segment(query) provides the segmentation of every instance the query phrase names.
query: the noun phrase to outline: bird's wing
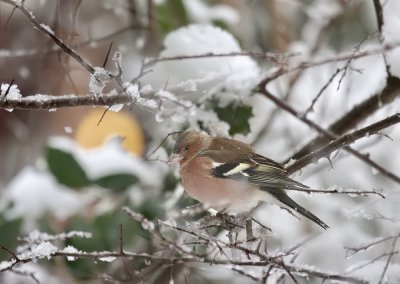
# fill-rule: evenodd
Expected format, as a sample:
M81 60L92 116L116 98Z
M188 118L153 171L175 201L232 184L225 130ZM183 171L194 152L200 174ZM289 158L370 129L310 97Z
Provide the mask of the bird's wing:
M262 187L264 189L272 188L289 189L295 190L296 189L307 189L309 187L289 178L285 169L278 163L272 160L257 154L253 153L244 157L239 157L239 159L232 159L228 162L222 163L215 163L215 167L212 169L211 173L214 177L231 179L249 183Z
M234 163L246 159L254 153L253 149L248 145L239 141L231 139L218 137L213 139L210 145L204 150L200 152L197 156L202 157L206 157L210 158L215 162L220 164L229 163Z
M279 201L303 215L325 229L330 228L325 223L312 213L301 206L288 196L284 189L294 190L299 189L308 189L309 187L289 178L284 168L278 163L272 160L254 153L245 159L216 165L211 171L211 175L215 177L231 179L240 181L256 185L273 196Z

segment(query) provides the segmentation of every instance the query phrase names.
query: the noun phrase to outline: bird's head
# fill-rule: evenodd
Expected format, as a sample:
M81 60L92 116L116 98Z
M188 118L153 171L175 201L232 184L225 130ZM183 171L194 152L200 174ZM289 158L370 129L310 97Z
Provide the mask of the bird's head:
M192 131L187 131L180 134L176 142L173 150L173 154L170 159L170 162L175 163L179 163L181 167L189 161L194 157L200 152L207 147L210 137L206 134L202 132Z

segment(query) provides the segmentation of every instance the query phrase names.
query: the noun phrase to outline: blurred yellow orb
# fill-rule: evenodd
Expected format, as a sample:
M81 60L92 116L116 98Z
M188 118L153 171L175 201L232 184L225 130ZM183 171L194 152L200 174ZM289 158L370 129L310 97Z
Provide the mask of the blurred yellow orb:
M133 116L121 111L119 112L107 111L99 125L99 122L105 110L103 109L93 109L86 114L79 123L75 132L75 139L80 146L89 149L98 147L104 144L109 138L117 136L122 137L123 139L122 147L129 152L136 155L142 155L144 151L145 143L144 135L140 126Z

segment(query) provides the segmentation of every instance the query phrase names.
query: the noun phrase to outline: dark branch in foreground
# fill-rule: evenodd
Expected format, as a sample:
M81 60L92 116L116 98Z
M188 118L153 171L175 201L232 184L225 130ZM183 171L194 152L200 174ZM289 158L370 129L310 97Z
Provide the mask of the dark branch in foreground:
M90 94L78 96L76 95L52 96L47 95L45 96L39 95L27 96L22 98L18 100L9 100L6 98L0 99L0 108L9 109L45 110L69 107L88 106L108 106L118 104L126 104L133 103L132 97L124 93L119 94L105 94L97 96Z
M359 123L371 115L383 106L392 102L396 97L400 96L400 79L392 76L387 79L386 87L381 91L355 106L347 113L331 125L329 126L328 130L334 134L341 135L353 128ZM292 159L296 160L323 146L328 143L331 139L325 136L321 136L314 139L308 143L284 162L287 163Z
M295 172L309 164L317 161L323 157L328 157L335 151L356 141L361 138L375 134L376 134L381 130L400 122L400 112L393 115L370 125L363 128L344 135L325 146L309 154L298 160L287 168L288 173L290 174Z
M306 118L299 113L286 103L279 98L270 93L267 89L265 85L265 81L260 83L258 91L278 106L313 129L317 131L317 132L330 140L334 140L338 138L337 136L330 131L322 127L316 123ZM393 173L389 171L377 163L370 159L368 155L361 153L353 149L349 146L344 146L343 149L355 156L377 170L382 174L400 184L400 177Z

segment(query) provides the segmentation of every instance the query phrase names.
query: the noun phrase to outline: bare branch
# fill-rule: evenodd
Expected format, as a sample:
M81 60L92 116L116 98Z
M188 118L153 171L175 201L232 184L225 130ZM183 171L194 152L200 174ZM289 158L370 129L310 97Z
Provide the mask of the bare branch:
M380 43L383 43L384 42L384 38L382 32L382 30L384 23L383 11L382 6L380 2L380 0L373 0L375 11L375 13L377 20L379 35L379 39ZM385 54L383 54L383 61L384 59L387 74L391 75L390 71L390 67L387 61Z
M335 72L330 78L326 84L324 85L313 99L310 105L307 109L304 114L304 116L307 116L313 110L316 103L322 95L323 93L329 86L333 81L336 76L342 71L343 71L343 68L338 68Z
M282 75L297 71L319 66L331 63L336 63L342 61L346 61L350 59L356 59L364 57L372 56L384 53L384 52L392 50L400 47L400 42L394 42L396 43L386 44L379 48L375 48L357 52L356 54L352 53L343 54L324 59L313 61L303 62L293 67L289 68L284 67L278 70L264 79L259 85L265 85L274 80L282 76Z
M390 264L392 258L395 253L395 250L398 237L395 237L392 243L391 250L391 251L388 258L383 271L380 278L379 283L380 284L383 282L384 278L385 275Z
M161 57L157 58L149 59L145 62L145 67L150 66L155 64L159 62L184 60L193 59L209 58L218 57L228 57L237 56L254 57L259 58L268 59L275 63L279 63L283 60L296 55L294 54L290 54L286 55L271 53L264 53L252 51L243 51L239 52L215 53L210 52L202 54L194 55L183 55L167 57Z
M310 193L332 194L337 194L356 195L360 196L373 195L377 195L382 198L386 198L385 195L375 190L351 190L331 189L314 189L310 188L300 189L302 188L297 189L291 188L293 189L286 189L284 190L295 191Z
M60 52L64 51L57 45L55 44L49 48L45 49L30 49L12 50L8 50L0 49L0 53L1 57L6 59L9 58L16 58L29 57L44 54L51 54ZM103 36L95 38L90 38L86 40L76 43L69 45L73 49L77 49L85 47L93 44L97 44L102 42L107 41L121 34L134 29L144 29L146 28L134 25L129 25Z
M91 64L86 61L70 47L65 43L50 30L44 25L37 22L34 15L30 11L26 10L24 6L18 4L14 1L10 0L0 0L1 1L10 5L12 5L23 13L24 16L30 21L33 26L44 34L51 38L64 52L72 57L90 73L93 74L95 71Z
M364 251L376 245L380 244L389 240L396 239L400 237L400 233L393 236L385 237L375 240L367 244L361 246L355 247L344 247L347 249L346 256L346 257L350 257L355 254L361 251Z

